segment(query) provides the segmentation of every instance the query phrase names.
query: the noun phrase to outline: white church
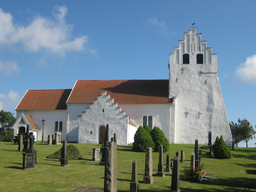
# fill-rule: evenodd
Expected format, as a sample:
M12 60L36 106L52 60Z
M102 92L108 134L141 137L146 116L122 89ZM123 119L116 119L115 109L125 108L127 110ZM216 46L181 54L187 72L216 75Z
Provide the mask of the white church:
M217 62L217 54L212 53L212 48L207 47L207 42L201 40L201 34L196 34L196 28L192 27L188 32L184 33L184 40L179 40L179 46L175 48L173 53L169 55L169 79L163 80L77 80L72 89L36 90L28 90L19 103L16 108L16 121L14 125L14 135L26 131L27 125L34 134L37 141L46 141L49 135L54 135L56 131L61 133L61 140L66 140L70 142L87 143L91 143L98 144L103 142L106 126L109 125L109 138L116 132L118 145L126 145L133 142L133 138L136 131L139 126L147 124L151 128L157 126L163 131L170 143L181 144L194 144L196 138L200 144L206 144L208 141L208 132L212 131L212 139L214 143L216 136L222 136L227 144L231 145L232 138L226 111L221 91L217 74L218 65Z

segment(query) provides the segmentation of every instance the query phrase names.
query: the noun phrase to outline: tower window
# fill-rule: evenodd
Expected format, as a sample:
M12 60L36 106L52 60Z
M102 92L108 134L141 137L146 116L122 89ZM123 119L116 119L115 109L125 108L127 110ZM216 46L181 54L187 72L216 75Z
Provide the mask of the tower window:
M55 124L55 132L58 132L58 121L56 121Z
M62 132L62 121L60 121L59 124L59 132Z
M183 54L183 64L189 64L189 54Z
M143 119L143 128L146 124L147 126L147 116L144 116Z
M152 130L152 116L149 116L148 119L148 125Z
M203 64L203 54L197 54L197 64Z

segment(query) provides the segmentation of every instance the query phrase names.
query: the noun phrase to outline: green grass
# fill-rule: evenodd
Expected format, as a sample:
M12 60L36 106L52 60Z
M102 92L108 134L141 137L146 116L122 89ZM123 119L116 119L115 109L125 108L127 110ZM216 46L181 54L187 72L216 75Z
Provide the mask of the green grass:
M62 147L62 145L49 145L36 142L33 147L37 150L37 160L38 164L34 170L22 170L22 153L17 150L19 146L12 143L0 142L0 191L10 192L17 191L47 191L68 192L81 187L99 187L103 189L104 185L104 166L100 166L98 162L91 161L93 152L92 148L100 148L102 145L90 144L77 144L73 143L79 150L83 156L83 160L69 160L67 168L60 166L60 161L55 159L47 159L46 156L53 153ZM189 167L190 163L190 155L193 150L193 145L185 145L171 144L168 152L164 153L164 159L166 158L166 154L169 153L172 159L176 151L185 150L186 161L180 164L180 187L182 192L189 192L218 191L222 192L237 191L256 191L256 174L251 174L250 170L256 170L256 148L236 148L232 153L232 159L216 159L207 157L205 154L208 150L203 148L203 155L202 162L204 165L204 171L216 175L213 182L208 181L198 182L187 181L183 179L183 169ZM137 160L139 188L143 192L149 191L150 192L157 191L165 192L170 191L171 181L171 173L167 173L164 178L154 176L155 183L152 185L142 183L144 175L145 157L145 153L141 152L133 152L130 146L118 146L117 153L117 185L118 191L124 191L128 192L131 179L132 161ZM157 173L158 153L154 152L153 155L154 173Z

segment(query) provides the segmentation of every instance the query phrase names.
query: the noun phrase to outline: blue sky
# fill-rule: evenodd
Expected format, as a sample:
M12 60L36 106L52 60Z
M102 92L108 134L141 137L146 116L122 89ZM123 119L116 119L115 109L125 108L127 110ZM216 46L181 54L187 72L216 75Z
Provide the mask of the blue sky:
M174 1L168 0L154 1L150 0L126 1L88 1L69 1L65 0L59 1L50 0L43 1L13 0L12 3L5 1L1 1L0 6L0 109L10 111L15 114L15 108L22 97L28 89L53 89L72 88L76 80L109 79L168 79L168 55L173 52L173 48L178 46L178 41L184 39L184 34L194 22L198 33L202 33L202 37L218 56L218 74L229 121L237 122L238 118L249 120L254 127L256 124L255 113L256 55L256 27L255 22L256 14L255 9L256 1L252 0L242 1L232 0L198 1ZM255 140L249 142L249 147L254 147ZM241 142L239 146L244 147L246 142Z

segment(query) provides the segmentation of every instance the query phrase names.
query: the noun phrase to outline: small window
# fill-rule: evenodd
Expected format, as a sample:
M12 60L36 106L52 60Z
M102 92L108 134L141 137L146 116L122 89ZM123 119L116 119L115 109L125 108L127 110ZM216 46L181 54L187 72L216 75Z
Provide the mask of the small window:
M55 124L55 132L58 132L58 121L56 121Z
M59 132L62 132L62 121L60 121L59 124Z
M189 64L189 54L183 54L183 64Z
M92 131L90 131L90 135L92 135Z
M148 119L148 125L152 130L152 116L149 116Z
M102 111L104 114L104 109Z
M197 64L203 64L203 54L197 54Z
M143 128L146 124L147 126L147 117L145 115L143 118Z

